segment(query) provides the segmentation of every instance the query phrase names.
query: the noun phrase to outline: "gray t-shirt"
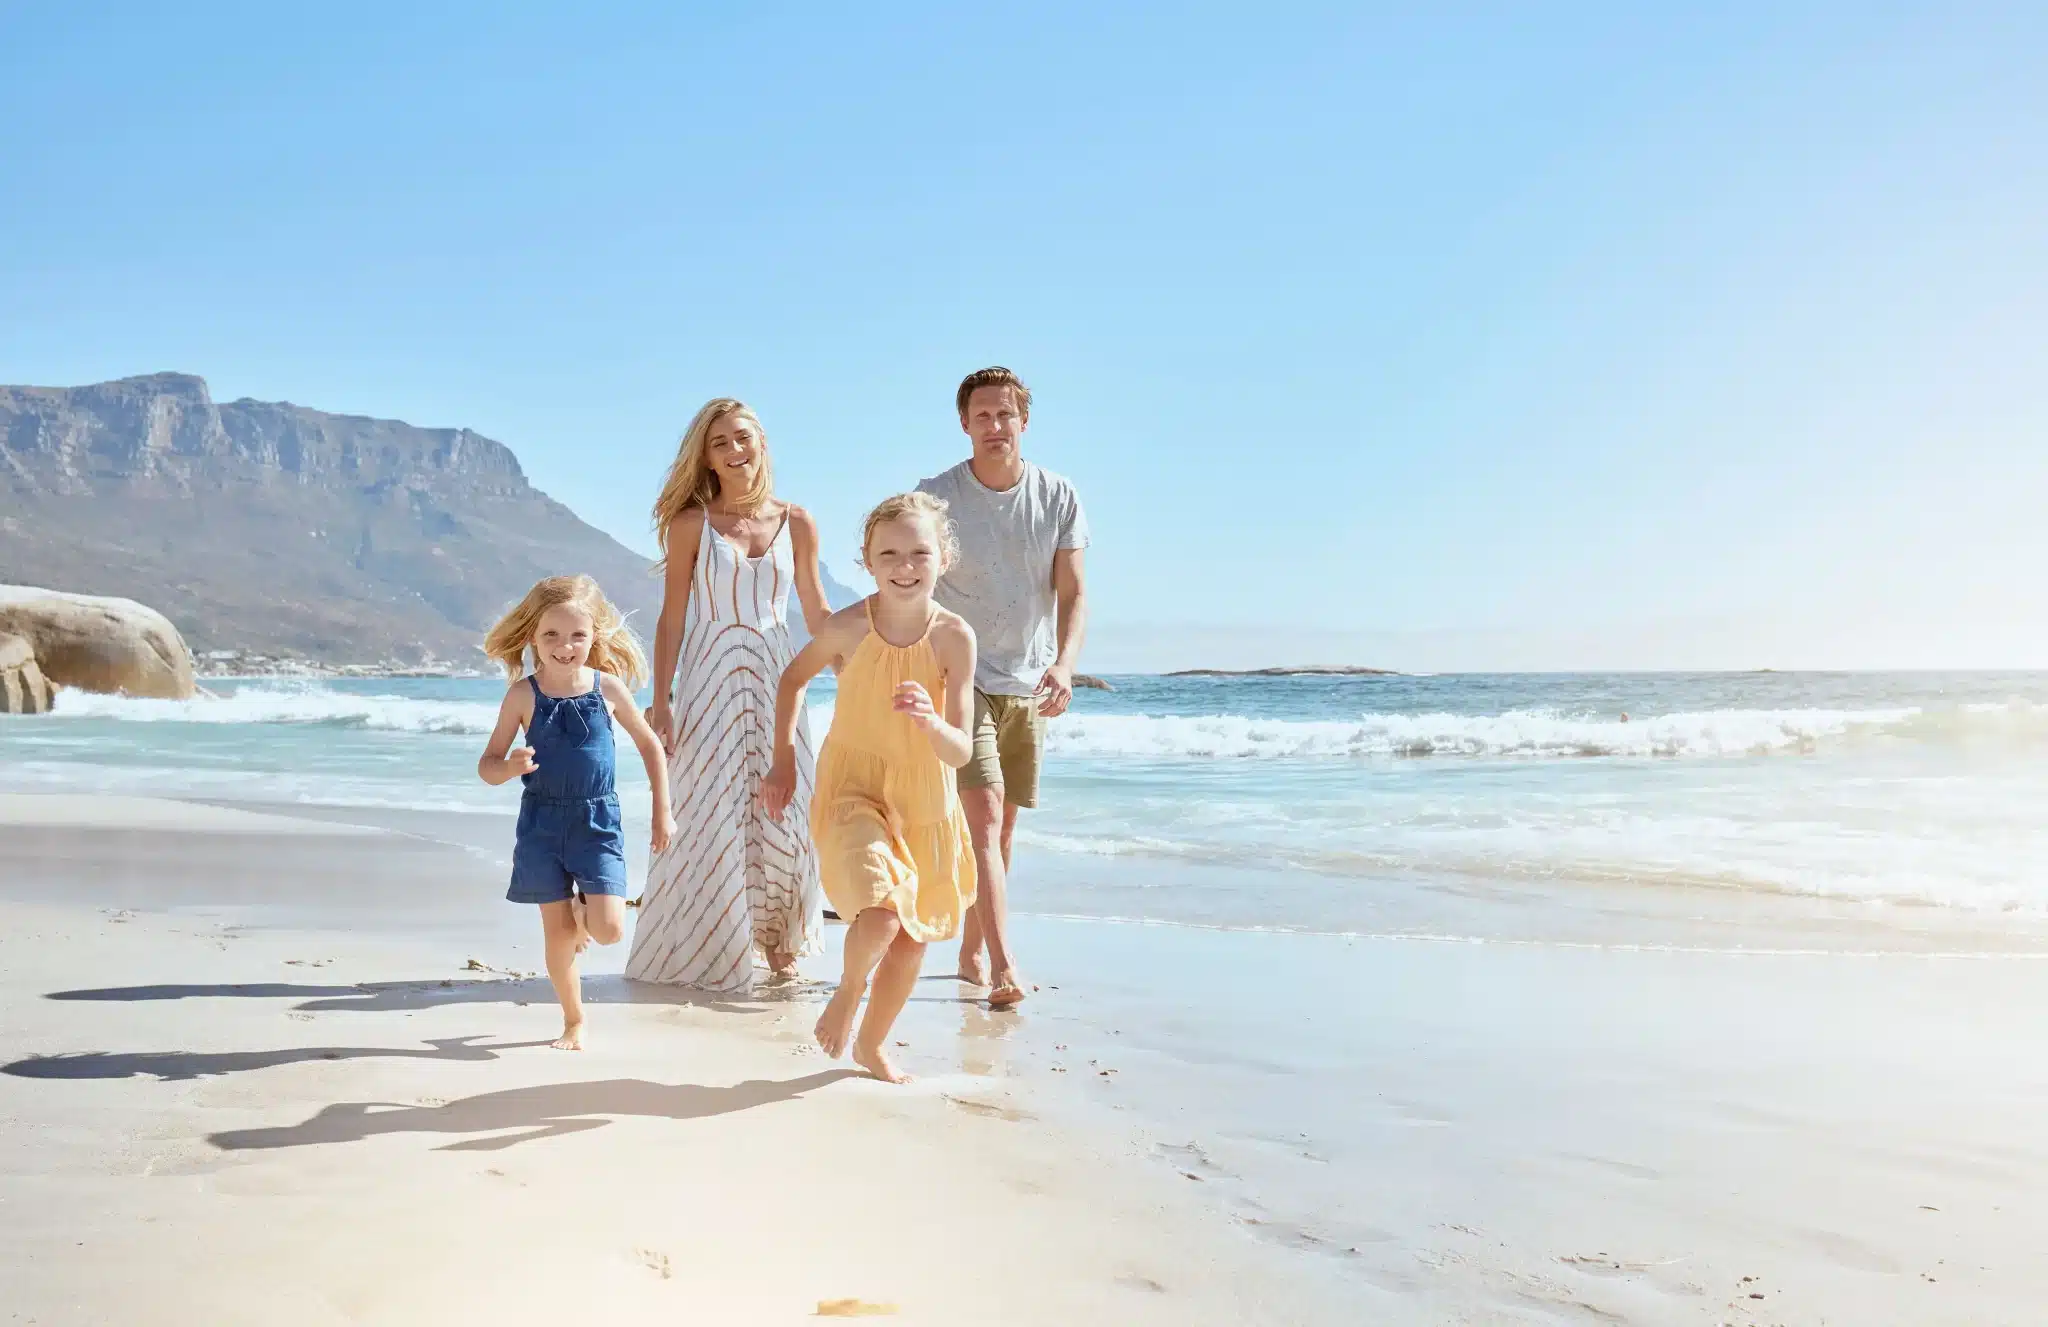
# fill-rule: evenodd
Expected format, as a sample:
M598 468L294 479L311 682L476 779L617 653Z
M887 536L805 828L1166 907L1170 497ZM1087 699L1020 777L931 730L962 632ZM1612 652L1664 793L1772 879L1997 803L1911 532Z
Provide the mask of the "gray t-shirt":
M960 543L960 559L942 578L936 594L940 604L964 618L977 634L976 686L989 695L1030 696L1056 658L1056 604L1052 576L1055 551L1084 548L1090 543L1087 522L1076 491L1068 479L1026 462L1021 480L1009 490L990 490L975 477L969 462L963 462L917 487L947 502Z

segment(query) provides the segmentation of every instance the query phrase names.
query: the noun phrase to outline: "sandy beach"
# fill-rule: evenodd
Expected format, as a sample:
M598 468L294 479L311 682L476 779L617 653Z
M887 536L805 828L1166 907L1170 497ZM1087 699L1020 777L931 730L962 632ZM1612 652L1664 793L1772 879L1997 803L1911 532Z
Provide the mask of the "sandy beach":
M897 1090L854 1076L809 1048L810 998L694 1003L593 980L598 1047L579 1056L544 1049L557 1017L543 983L464 967L497 958L489 926L469 950L403 938L396 927L349 934L231 922L208 895L246 901L261 876L273 892L344 888L345 869L386 880L365 897L398 908L392 870L421 864L401 836L197 807L180 829L169 804L91 807L51 798L38 829L31 799L7 800L0 854L28 850L27 869L8 872L4 950L4 1278L11 1321L45 1323L773 1322L805 1319L842 1300L891 1307L902 1322L1286 1322L1314 1320L1318 1296L1264 1250L1211 1219L1173 1174L1120 1155L1112 1142L1045 1125L1012 1083L961 1072ZM150 869L162 880L158 909L124 906L94 883ZM50 836L87 829L59 869ZM455 881L416 874L402 884L423 895ZM120 815L150 828L93 826Z
M853 1300L906 1323L2034 1323L2048 1285L2038 1234L2048 1213L2048 1068L2032 1051L2048 996L2048 960L2024 942L1873 945L1870 930L1822 922L1747 935L1747 951L1656 942L1453 943L1022 919L1043 991L1013 1019L987 1014L941 977L927 978L900 1029L918 1084L897 1090L851 1075L810 1048L808 1031L828 987L813 980L748 999L700 1000L624 983L617 948L592 963L593 1050L577 1056L544 1049L557 1024L525 913L498 901L501 868L480 848L427 832L431 818L18 795L0 798L1 907L0 1148L6 1175L1 1265L12 1322L301 1323L797 1321ZM471 817L460 831L483 841L495 822Z

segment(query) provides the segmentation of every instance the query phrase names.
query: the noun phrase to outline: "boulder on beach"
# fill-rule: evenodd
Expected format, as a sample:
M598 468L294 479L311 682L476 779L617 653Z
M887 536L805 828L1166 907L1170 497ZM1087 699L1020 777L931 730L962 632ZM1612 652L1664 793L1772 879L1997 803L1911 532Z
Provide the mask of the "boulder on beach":
M15 637L26 644L26 665L0 669L7 678L24 678L32 670L44 688L41 708L48 708L48 690L62 685L98 693L119 693L148 698L185 699L195 694L193 658L179 631L162 614L134 600L73 594L32 587L0 586L0 640Z
M16 635L0 634L0 713L33 714L46 712L51 706L54 689L40 669L28 640Z

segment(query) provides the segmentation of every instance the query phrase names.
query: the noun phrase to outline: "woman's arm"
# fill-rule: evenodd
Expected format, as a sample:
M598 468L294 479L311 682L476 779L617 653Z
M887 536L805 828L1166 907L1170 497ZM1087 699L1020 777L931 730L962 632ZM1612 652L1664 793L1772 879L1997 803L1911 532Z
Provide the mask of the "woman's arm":
M971 759L973 741L968 731L975 664L976 641L970 625L948 612L934 624L931 638L934 652L942 668L945 688L945 712L942 716L934 708L929 694L915 681L899 685L894 701L895 708L923 729L935 752L944 763L958 769Z
M532 713L532 699L530 687L523 681L511 684L501 703L498 719L478 764L478 774L488 785L497 786L537 769L531 747L510 748L513 738L521 729L529 727Z
M816 636L832 612L824 591L819 563L819 537L814 519L803 508L791 505L788 515L794 564L795 587L807 631Z
M621 680L611 674L601 674L601 691L616 719L624 728L642 757L652 791L651 843L653 851L658 854L666 849L673 830L665 753L661 742L638 709L632 695Z
M654 647L653 698L646 717L666 752L672 741L672 692L705 514L701 507L689 508L671 522L665 543L669 552L664 571L663 602L657 622Z

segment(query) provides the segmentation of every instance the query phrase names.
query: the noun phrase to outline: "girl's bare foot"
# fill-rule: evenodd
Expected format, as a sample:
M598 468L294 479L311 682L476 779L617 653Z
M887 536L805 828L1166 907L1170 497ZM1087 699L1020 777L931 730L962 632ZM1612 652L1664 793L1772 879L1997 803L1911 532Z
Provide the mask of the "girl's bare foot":
M584 1050L582 1038L583 1025L580 1021L573 1023L566 1023L562 1035L551 1043L552 1049L579 1051Z
M842 984L828 1003L813 1032L819 1045L830 1058L837 1059L844 1054L852 1035L860 994L858 990Z
M1000 1010L1012 1007L1025 999L1025 990L1012 971L1000 975L990 993L989 1004L992 1009Z
M913 1081L912 1076L897 1069L889 1059L882 1048L856 1045L852 1053L853 1061L872 1076L881 1081L894 1084L903 1084Z

